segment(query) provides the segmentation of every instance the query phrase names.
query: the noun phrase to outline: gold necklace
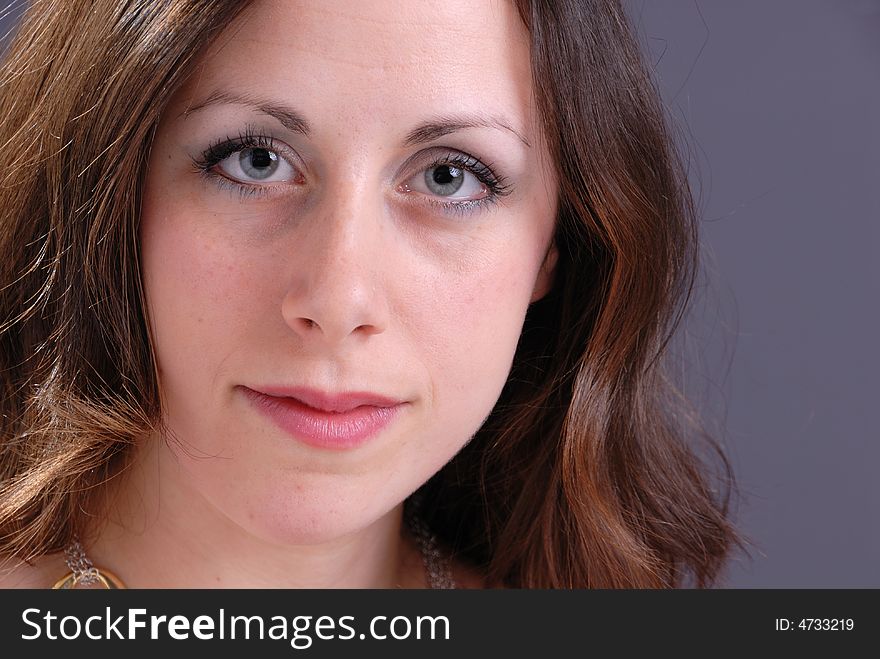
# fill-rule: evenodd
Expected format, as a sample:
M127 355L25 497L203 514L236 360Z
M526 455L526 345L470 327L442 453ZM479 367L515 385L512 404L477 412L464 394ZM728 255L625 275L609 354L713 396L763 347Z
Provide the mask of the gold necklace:
M125 589L123 582L108 570L95 567L88 557L79 541L75 539L65 550L66 564L71 571L55 583L52 589L75 589L81 586L92 586L98 584L105 589Z

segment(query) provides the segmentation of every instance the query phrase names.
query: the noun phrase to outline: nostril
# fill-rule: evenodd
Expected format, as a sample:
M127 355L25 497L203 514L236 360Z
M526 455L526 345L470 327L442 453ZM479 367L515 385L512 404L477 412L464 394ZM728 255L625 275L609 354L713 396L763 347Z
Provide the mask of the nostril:
M387 303L384 299L384 291L376 291L374 286L367 287L355 282L346 289L336 281L325 280L314 286L304 281L297 286L292 285L282 302L280 312L287 326L303 340L311 341L337 343L352 335L364 337L380 333L385 330L388 320Z
M374 325L369 324L365 324L358 327L356 331L360 332L366 335L371 335L380 333L382 329L380 329Z

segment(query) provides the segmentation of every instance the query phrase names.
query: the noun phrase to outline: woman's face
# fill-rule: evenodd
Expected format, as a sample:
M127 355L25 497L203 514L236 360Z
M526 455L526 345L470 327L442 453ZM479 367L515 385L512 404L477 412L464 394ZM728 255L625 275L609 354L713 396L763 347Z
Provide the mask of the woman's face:
M194 77L176 94L162 118L150 158L141 228L142 264L167 426L178 441L168 447L191 494L249 532L273 542L316 542L362 530L393 509L464 447L490 413L506 380L528 306L546 293L552 281L556 184L539 128L530 77L528 35L511 1L446 0L442 3L263 0L254 3L203 57Z

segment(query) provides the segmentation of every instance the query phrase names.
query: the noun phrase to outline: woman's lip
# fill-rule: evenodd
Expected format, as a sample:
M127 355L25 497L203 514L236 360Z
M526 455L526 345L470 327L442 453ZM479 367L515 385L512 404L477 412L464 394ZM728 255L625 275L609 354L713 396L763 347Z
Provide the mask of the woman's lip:
M364 391L341 392L334 394L304 387L292 387L268 385L262 385L252 390L265 395L278 398L294 398L314 409L330 412L346 412L367 404L376 407L392 407L404 402L382 395Z
M404 403L399 403L383 406L365 404L340 412L317 409L293 397L271 395L243 387L244 394L258 410L283 430L296 439L315 447L331 449L348 449L360 446L390 424L398 414Z

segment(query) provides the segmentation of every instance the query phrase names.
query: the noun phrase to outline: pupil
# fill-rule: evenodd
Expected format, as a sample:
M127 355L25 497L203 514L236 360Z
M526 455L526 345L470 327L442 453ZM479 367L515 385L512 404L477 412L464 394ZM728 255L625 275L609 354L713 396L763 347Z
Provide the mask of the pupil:
M272 162L273 162L269 151L265 149L252 149L251 156L252 166L256 168L265 168L271 166Z
M279 166L278 157L273 151L265 148L247 148L239 152L239 162L244 175L251 178L259 180L265 180L273 176Z
M445 165L443 166L439 166L435 168L433 177L435 183L442 185L446 185L450 183L460 176L460 171L456 168Z
M464 185L464 170L449 164L443 165L436 165L425 171L424 176L425 183L430 191L435 194L443 196L448 196L457 192Z

